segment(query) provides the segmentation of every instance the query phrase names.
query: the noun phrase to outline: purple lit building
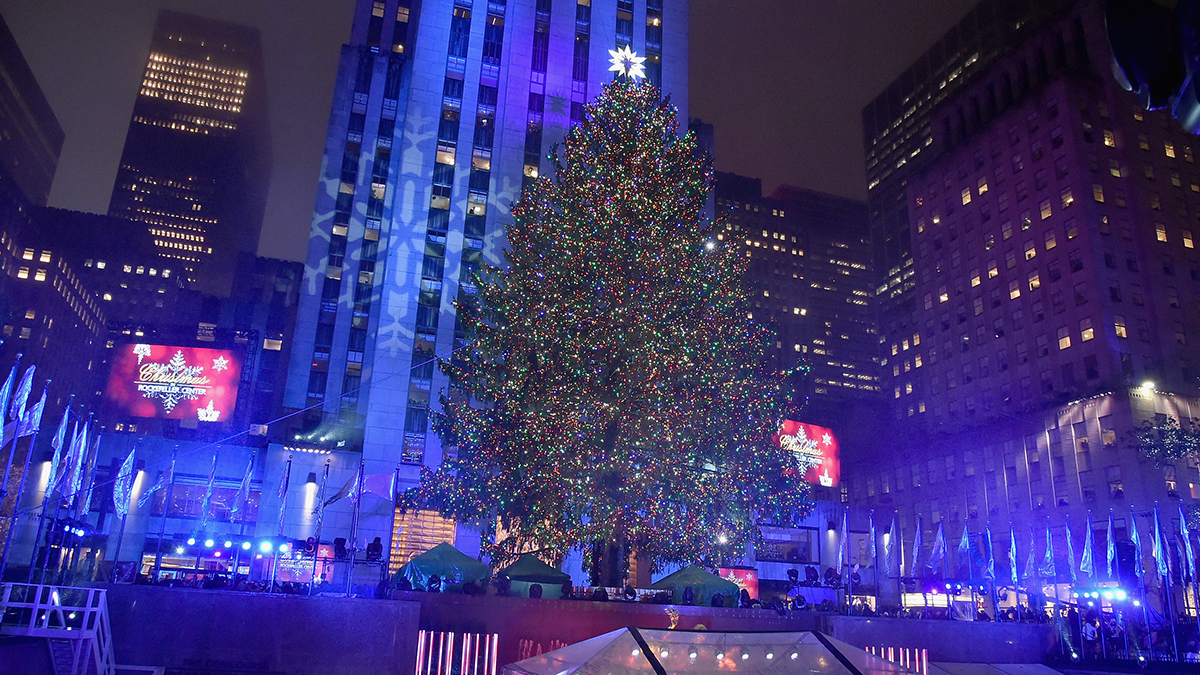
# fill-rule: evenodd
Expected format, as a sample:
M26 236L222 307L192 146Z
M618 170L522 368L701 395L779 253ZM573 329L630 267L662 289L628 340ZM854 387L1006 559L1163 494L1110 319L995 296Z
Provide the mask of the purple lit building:
M929 539L939 522L956 542L965 526L976 541L987 525L997 537L996 559L1006 568L1009 526L1015 528L1022 563L1033 529L1040 538L1049 522L1064 571L1068 517L1078 552L1089 511L1097 532L1097 550L1105 551L1105 521L1114 509L1117 541L1127 540L1134 516L1144 539L1149 531L1151 509L1159 502L1166 527L1174 531L1179 505L1192 506L1200 480L1195 462L1181 460L1159 467L1130 447L1130 431L1146 420L1200 416L1200 261L1195 245L1200 209L1200 170L1194 161L1200 141L1184 132L1165 112L1145 112L1111 78L1101 2L1085 0L1060 6L1035 25L1026 26L1014 42L928 107L928 139L919 168L907 169L901 184L907 218L893 240L910 242L909 270L877 289L885 298L881 319L883 390L891 404L877 421L877 451L846 460L850 499L895 510L908 540L920 515Z
M349 43L343 46L316 202L284 403L288 409L305 410L289 443L360 450L368 473L399 472L403 483L414 484L422 466L437 467L443 451L429 427L429 408L448 384L432 358L449 356L464 340L452 303L474 292L468 277L484 261L499 262L505 223L525 181L546 167L545 155L610 79L609 51L625 44L647 58L649 79L662 87L687 121L688 6L685 0L568 0L458 1L359 0ZM392 557L402 560L441 541L457 541L466 549L474 548L470 535L434 515L409 515L399 521ZM385 504L364 512L361 533L365 540L390 534L392 514Z

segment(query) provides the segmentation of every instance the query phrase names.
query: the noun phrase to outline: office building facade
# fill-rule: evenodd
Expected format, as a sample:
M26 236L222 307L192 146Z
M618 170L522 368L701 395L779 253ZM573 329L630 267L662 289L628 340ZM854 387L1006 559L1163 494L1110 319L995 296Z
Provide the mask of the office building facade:
M43 206L47 204L64 138L64 133L22 54L20 48L5 22L0 16L0 117L0 160L4 170L15 180L28 203Z
M257 29L161 10L154 30L146 68L134 108L110 203L109 214L142 224L150 232L163 255L174 260L194 288L220 297L229 295L239 251L256 255L262 223L271 162L260 38Z
M448 384L433 359L450 355L465 342L452 303L474 290L469 277L483 261L500 262L504 226L525 182L549 167L545 156L611 78L609 51L625 44L647 57L649 79L660 85L687 120L687 3L658 0L495 2L446 1L409 4L406 0L365 0L357 4L350 44L343 47L310 241L285 405L306 411L307 441L348 437L361 444L369 472L393 470L399 463L402 480L413 485L422 466L437 467L443 452L429 426L429 411ZM364 516L365 527L390 527L390 513Z
M1059 8L931 112L931 144L940 154L909 174L903 193L913 260L908 302L883 307L883 391L893 406L878 423L878 451L854 458L847 470L850 498L895 508L909 533L920 516L928 532L944 521L949 532L1015 529L1021 546L1049 522L1062 557L1068 520L1076 537L1090 511L1098 529L1112 508L1117 518L1117 539L1126 539L1135 521L1145 537L1153 504L1161 503L1165 521L1178 520L1178 505L1192 505L1199 476L1194 459L1155 464L1133 448L1131 432L1147 421L1196 417L1200 403L1200 260L1194 244L1200 207L1200 174L1193 159L1198 143L1163 112L1146 112L1111 79L1102 3L1083 0ZM978 108L991 111L986 120L960 113Z

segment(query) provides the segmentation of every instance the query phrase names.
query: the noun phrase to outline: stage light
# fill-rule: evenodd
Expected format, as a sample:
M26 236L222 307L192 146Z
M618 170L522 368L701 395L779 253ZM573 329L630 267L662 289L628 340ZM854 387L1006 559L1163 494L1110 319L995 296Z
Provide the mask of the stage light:
M265 553L269 553L272 549L272 543L269 541L263 541L260 545L260 551Z
M1079 599L1079 594L1076 592L1074 592L1072 597L1077 599L1078 597Z
M640 650L636 648L632 650L631 655L631 656L636 657L640 655Z
M797 652L793 652L790 657L792 660L796 660L798 658L798 654Z
M232 546L232 541L228 540L227 539L224 543L224 547L227 548L231 548Z
M669 654L669 653L667 649L662 649L660 652L660 658L667 658Z
M221 553L218 549L218 551L214 551L213 555L218 558L221 557Z
M196 541L197 540L193 537L189 537L188 541L187 539L187 544L190 546L195 545Z
M210 538L205 540L204 545L207 548L212 548L214 545L214 540Z
M1154 382L1149 380L1147 380L1141 383L1141 389L1148 391L1154 391L1156 386Z
M278 549L280 553L285 553L288 551L289 547L286 543L280 545Z
M725 654L722 652L718 652L715 657L719 660L725 659L724 658Z
M1103 598L1110 601L1114 599L1114 594L1110 591L1104 591L1103 594Z
M749 658L749 654L748 653L743 653L741 656L742 661L743 660L747 660Z
M1140 605L1140 601L1135 599L1134 601L1133 599L1133 604L1135 607L1139 607Z
M1120 601L1124 601L1128 597L1126 592L1121 589L1117 589L1114 593L1117 600Z
M246 541L241 544L241 548L244 550L248 550L252 547L251 546L250 542Z
M263 557L263 555L261 554L259 554L255 557L258 559L262 559Z
M771 660L773 659L773 654L772 652L768 652L766 655L766 659Z
M186 550L182 547L177 547L175 551L177 555L178 554L183 554Z

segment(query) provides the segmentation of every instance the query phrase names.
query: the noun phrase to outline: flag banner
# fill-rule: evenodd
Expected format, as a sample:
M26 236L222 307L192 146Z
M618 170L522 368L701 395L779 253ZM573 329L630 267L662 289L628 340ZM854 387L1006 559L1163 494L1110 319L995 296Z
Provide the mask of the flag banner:
M95 433L95 439L91 442L91 446L89 450L85 432L85 442L80 445L84 460L80 474L80 481L87 475L87 487L84 493L81 514L85 515L89 512L92 500L95 493L95 464L99 450L100 435Z
M897 524L896 516L894 515L887 535L888 539L885 545L885 571L890 574L894 564L896 547L898 541ZM897 568L898 575L901 575L901 569Z
M877 565L877 553L876 530L872 511L869 515L870 546L869 553L870 560L872 565ZM878 569L874 571L878 574Z
M214 452L212 467L210 472L200 510L201 521L200 528L202 532L206 531L215 479L218 460L218 454Z
M144 509L154 494L165 487L172 481L175 468L175 459L173 455L171 464L166 471L160 471L157 479L154 485L144 492L138 499L138 509Z
M1182 550L1186 561L1184 567L1188 580L1195 580L1195 558L1190 533L1187 522L1186 516L1181 503L1179 507L1181 535L1183 542L1183 546Z
M24 414L20 421L16 436L19 437L29 436L37 433L40 427L48 393L48 383L44 388L42 396L37 403Z
M1023 579L1027 580L1034 579L1037 574L1036 552L1035 549L1036 538L1031 528L1030 544L1027 557L1023 571Z
M1053 543L1049 523L1049 519L1047 518L1045 534L1046 542L1046 551L1041 565L1038 570L1039 575L1044 578L1053 581L1057 579L1057 572L1055 564L1053 549Z
M1018 570L1017 544L1015 535L1015 531L1010 525L1010 538L1009 561L1012 586L1016 587L1019 585Z
M1077 583L1078 579L1075 563L1075 557L1070 525L1069 514L1066 518L1066 526L1065 530L1066 538L1067 560L1068 575L1072 584Z
M918 515L916 525L916 531L914 535L912 555L912 564L909 569L910 576L917 576L923 569L921 562L923 544L922 540L923 534L923 523L922 518Z
M23 418L26 411L26 406L28 398L31 393L33 384L33 377L36 369L36 365L31 365L25 371L18 387L13 395L9 410L9 418L14 421L18 422Z
M128 514L131 498L131 491L134 475L134 461L135 449L131 450L121 466L113 488L114 509L120 517L124 517Z
M66 435L70 412L70 407L73 396L64 409L60 423L50 443L54 450L52 456L46 493L48 495L59 487L61 478L60 471L65 472L69 470L70 456L63 457L63 448L66 442Z
M231 515L243 511L245 504L249 498L251 481L253 473L255 460L253 455L249 458L247 469L234 499L234 504L230 507Z
M277 493L280 503L278 525L278 536L283 536L285 529L286 507L288 493L290 480L290 475L293 459L290 455L281 477Z
M1084 534L1085 538L1082 558L1079 567L1079 571L1086 575L1090 581L1094 581L1096 576L1096 567L1094 557L1093 543L1094 537L1089 513L1086 518Z
M346 497L354 498L358 491L358 483L360 476L360 472L356 471L346 483L343 487L321 505L322 509ZM315 508L313 514L317 512Z
M1144 577L1145 571L1143 563L1143 554L1140 536L1136 522L1136 514L1131 506L1130 534L1130 538L1134 546L1134 572L1136 577L1140 578Z
M71 476L68 485L64 488L71 498L75 498L81 486L86 468L88 457L88 433L87 433L90 422L76 427L76 435L74 443L76 447L74 451L76 456Z
M965 566L966 572L965 577L971 578L973 574L970 553L970 545L968 529L964 521L964 526L958 548L956 566L956 574L962 576L961 571Z
M995 566L994 545L990 525L985 527L987 554L987 561L983 576L986 580L993 580L996 578L995 571Z
M1159 514L1159 509L1157 503L1153 512L1154 524L1154 530L1153 553L1156 563L1156 571L1160 577L1169 578L1170 574L1170 563L1167 554L1167 550L1169 546L1164 540Z
M848 553L848 516L846 511L843 511L843 516L839 534L837 564L836 570L841 573L846 562L846 556Z
M1110 579L1114 579L1114 563L1116 559L1114 520L1114 511L1110 507L1110 515L1108 521L1106 537L1106 549L1107 575Z
M18 366L21 356L22 355L18 354L16 361L12 367L8 376L0 390L0 426L2 426L5 419L5 414L8 409L12 396L17 374Z
M395 484L396 476L395 472L384 474L370 474L363 477L361 492L363 496L372 495L389 500L395 500Z
M938 529L936 533L933 548L931 552L929 561L926 566L929 571L936 572L939 565L945 560L947 551L945 542L943 524L939 522Z

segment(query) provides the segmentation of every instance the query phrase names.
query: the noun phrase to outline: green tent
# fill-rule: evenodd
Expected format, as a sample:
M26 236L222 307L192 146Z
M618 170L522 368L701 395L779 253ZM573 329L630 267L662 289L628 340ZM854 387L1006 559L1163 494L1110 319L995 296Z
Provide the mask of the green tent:
M460 584L470 581L485 582L490 576L489 568L477 560L466 555L447 543L441 543L428 551L417 556L398 570L393 581L397 581L401 578L407 578L415 589L425 589L431 575L438 575L443 583L456 583Z
M700 567L692 565L682 569L650 585L651 590L667 590L672 592L672 603L682 604L686 587L693 590L693 604L699 606L708 606L713 595L719 593L725 597L727 606L736 601L740 591L736 584L711 573Z
M568 583L572 580L569 575L543 562L532 554L526 554L511 565L500 572L510 579L510 594L521 597L528 597L530 588L535 584L542 586L542 598L555 599L562 597L562 587L564 583Z
M559 586L571 580L569 575L545 563L531 553L527 553L511 565L500 572L511 580L525 582L542 584L544 586Z

